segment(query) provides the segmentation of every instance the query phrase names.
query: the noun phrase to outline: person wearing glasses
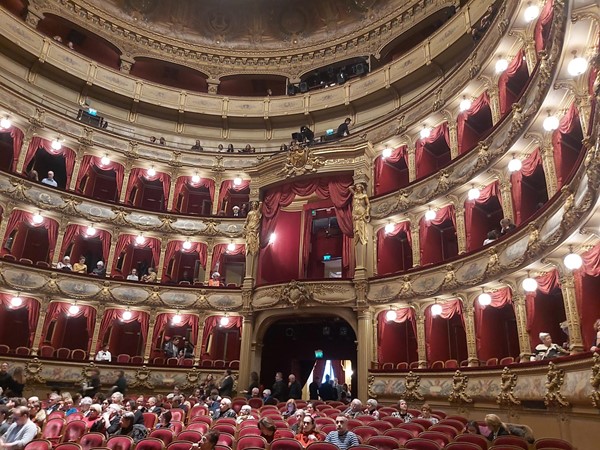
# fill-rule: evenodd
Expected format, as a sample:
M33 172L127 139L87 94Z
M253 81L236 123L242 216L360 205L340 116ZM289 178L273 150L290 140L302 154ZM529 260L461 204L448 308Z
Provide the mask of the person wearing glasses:
M327 434L325 441L334 444L341 450L346 450L349 448L356 446L360 444L359 440L356 434L348 430L348 418L342 415L340 415L335 418L336 428L337 429Z
M219 430L211 430L204 435L203 435L199 442L192 445L192 449L197 448L201 450L213 450L217 444L220 434Z
M301 443L303 447L307 447L311 443L320 440L320 435L316 433L315 428L315 422L313 418L309 415L305 415L302 420L298 422L299 426L299 433L296 434L294 438Z
M29 413L29 409L25 406L19 406L14 409L12 413L13 422L0 440L0 448L5 449L11 449L19 450L23 448L37 436L38 429L35 423L30 420Z

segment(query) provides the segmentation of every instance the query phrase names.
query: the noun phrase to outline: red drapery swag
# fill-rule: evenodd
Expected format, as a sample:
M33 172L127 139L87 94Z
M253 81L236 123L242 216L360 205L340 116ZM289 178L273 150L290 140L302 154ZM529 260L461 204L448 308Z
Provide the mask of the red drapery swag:
M101 158L91 155L84 155L82 159L79 172L76 183L76 187L79 192L81 192L80 187L81 181L88 172L91 166L92 166L104 171L111 171L109 170L115 171L117 192L119 196L123 188L124 172L124 167L120 164L112 161L106 165L102 165Z
M512 304L512 292L509 287L505 287L494 292L489 293L492 298L492 303L485 307L481 305L477 299L474 302L475 323L476 333L476 345L479 353L486 343L482 338L482 331L485 325L483 322L483 316L485 308L501 308L508 304Z
M10 133L10 135L13 141L13 159L10 167L12 171L15 171L18 161L22 145L24 138L24 133L20 129L13 127L8 129L0 131L0 134L6 134Z
M218 271L220 265L220 261L223 254L234 255L245 254L245 245L241 244L236 244L235 250L231 251L227 250L228 244L218 244L213 247L212 259L211 264L211 272Z
M466 123L469 118L470 117L476 114L483 108L489 105L489 94L485 91L474 101L469 109L460 113L457 120L457 127L458 149L460 155L470 147L463 145L463 136Z
M75 152L71 149L65 146L57 151L52 148L51 143L52 142L37 136L32 138L27 152L23 169L24 171L35 156L36 153L39 148L43 148L44 150L52 155L59 155L64 156L65 160L67 178L66 182L66 186L69 186L75 162L76 156ZM46 174L40 174L40 178L44 178Z
M162 172L156 172L155 176L152 177L147 174L147 169L142 168L132 168L130 174L127 188L126 193L126 198L129 198L131 192L138 182L141 182L141 177L149 181L158 181L162 184L163 190L164 202L166 207L169 198L170 184L170 175Z
M537 22L534 31L535 47L537 53L544 49L545 45L542 32L544 27L550 23L553 17L553 0L547 0L544 6L541 11Z
M574 128L579 122L579 114L575 103L572 103L566 114L561 119L559 123L559 128L553 132L552 139L553 150L553 155L556 168L557 180L559 188L565 184L564 174L562 169L563 161L563 142L564 136L572 132Z
M215 181L209 178L201 178L199 182L197 183L192 182L192 176L182 176L177 178L175 186L174 194L174 198L177 199L177 198L183 190L186 184L194 188L206 187L208 189L211 202L214 202L215 185Z
M521 48L517 54L510 63L507 69L500 75L498 83L499 87L499 95L501 114L503 115L509 112L512 106L508 101L507 96L507 86L512 77L519 71L524 63L524 50Z
M436 218L428 222L423 215L420 221L419 233L421 261L425 253L426 246L428 245L429 236L432 225L439 225L449 219L451 220L455 228L456 226L456 222L455 209L454 205L450 204L436 211Z
M58 223L52 219L47 218L45 217L42 223L38 225L33 222L33 215L28 212L16 209L12 211L12 212L7 222L6 232L4 238L4 243L13 231L23 222L25 222L29 225L35 227L43 227L48 231L49 253L49 260L52 260L54 254L58 233Z
M52 302L48 307L41 337L42 341L46 337L50 324L53 319L57 319L62 314L69 317L77 318L82 316L86 317L86 328L88 331L88 341L84 349L86 352L90 349L96 316L96 310L90 306L78 305L79 311L75 314L69 314L69 308L73 305L69 303L59 302Z
M393 149L391 156L385 158L381 155L376 158L375 162L374 173L376 191L379 185L381 176L383 168L386 163L396 163L400 161L400 159L404 159L408 168L408 156L407 147L408 146L404 145L397 148Z
M382 311L378 316L378 361L382 361L383 359L382 351L386 336L386 327L388 326L388 322L386 319L386 315L388 311ZM402 323L406 321L409 321L413 329L414 335L417 336L415 313L413 308L408 307L396 310L396 316L395 323Z
M67 226L63 239L63 242L59 254L61 260L65 255L65 253L69 245L79 236L85 239L88 238L99 238L102 244L103 261L106 261L110 250L111 240L111 234L107 231L96 228L96 234L92 236L87 236L87 227L79 225L72 224Z
M529 156L522 161L522 166L521 170L511 173L511 181L513 206L515 214L515 224L520 225L523 219L521 211L522 207L522 185L523 177L527 177L533 175L538 166L541 166L542 164L539 148L536 148Z
M463 306L460 299L453 299L440 304L442 307L442 312L438 316L433 316L431 312L431 305L426 308L425 313L425 326L427 354L428 356L430 353L430 349L432 345L436 345L436 343L432 342L430 338L432 331L433 321L435 317L439 317L447 320L451 318L457 313L460 317L464 328Z
M537 291L538 291L544 294L548 294L556 287L560 286L559 276L557 270L553 270L544 275L536 278L538 284ZM526 294L527 331L529 332L532 328L535 315L535 304L536 292ZM533 341L537 341L537 336L533 336Z
M161 244L158 239L146 237L144 241L141 245L136 243L136 236L128 234L123 234L118 237L115 249L115 256L112 271L116 270L118 259L122 252L130 245L140 248L149 248L152 250L153 262L155 266L159 263Z
M130 311L132 315L130 319L128 320L123 319L122 315L126 310L123 309L109 308L105 312L101 322L98 338L96 352L102 348L102 343L108 330L113 325L113 321L117 320L123 323L130 323L136 321L140 323L141 334L144 346L147 341L148 330L149 326L149 314L142 311ZM93 325L91 329L93 331Z
M36 331L39 316L40 306L39 302L36 299L27 297L21 297L23 301L22 306L14 307L11 303L12 295L2 293L0 296L0 303L4 305L8 309L12 309L14 310L26 308L28 312L29 341L29 345L33 347L33 343Z
M190 326L191 328L191 342L194 346L197 343L199 318L193 314L180 314L181 322L176 325L177 327ZM155 346L158 344L158 338L161 332L165 330L167 325L172 321L174 314L168 313L157 314L156 322L153 334L152 341Z
M184 241L178 240L174 241L168 241L165 253L164 267L165 271L168 266L170 261L174 258L175 254L180 251L187 254L194 253L198 253L198 258L202 266L206 269L207 253L207 246L203 243L191 242L191 246L189 250L185 250L183 247Z
M596 245L591 249L581 255L583 260L583 264L581 268L574 272L576 299L580 319L582 323L582 330L585 330L582 334L584 345L587 348L591 347L595 341L588 330L592 330L590 326L589 329L584 322L593 322L597 317L593 317L590 321L586 315L586 309L584 303L585 296L583 287L583 280L585 276L594 277L600 276L600 245ZM588 294L588 302L590 296Z
M467 251L480 247L484 243L480 242L472 242L472 231L473 225L472 220L473 214L473 210L476 204L482 204L486 202L492 197L496 197L502 206L502 199L499 190L499 184L497 180L495 182L487 186L481 190L479 198L472 200L467 200L464 205L465 209L465 221L466 231Z
M226 180L222 182L219 193L218 204L218 209L220 212L223 208L223 203L225 198L229 193L230 189L236 192L242 191L248 188L250 184L250 180L242 180L241 185L235 185L233 180Z
M203 355L207 352L209 339L215 329L216 328L231 329L236 328L240 329L240 335L243 321L243 318L240 316L229 316L229 322L226 326L220 325L220 320L222 316L209 316L205 321L203 331L202 342L201 355Z
M432 130L430 136L424 139L418 139L416 142L416 162L417 178L431 173L434 169L428 164L424 164L424 160L425 146L434 142L443 137L449 148L450 146L449 128L447 122L444 122Z
M378 261L379 259L379 255L383 254L384 249L385 245L385 238L397 236L400 232L404 232L406 234L409 245L412 247L412 238L410 228L410 221L404 221L399 223L394 224L394 228L392 232L388 233L385 232L385 227L381 228L377 231L377 249Z

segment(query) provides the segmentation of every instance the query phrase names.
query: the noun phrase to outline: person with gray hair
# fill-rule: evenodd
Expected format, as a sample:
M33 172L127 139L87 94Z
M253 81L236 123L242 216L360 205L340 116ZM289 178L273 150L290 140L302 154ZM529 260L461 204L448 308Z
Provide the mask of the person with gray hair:
M363 405L360 399L354 399L350 404L350 405L343 413L343 415L349 418L355 418L359 415L363 414Z
M550 334L546 332L539 332L539 338L542 343L537 345L535 349L536 355L535 359L540 360L544 360L553 359L558 357L562 355L569 355L569 352L556 344L552 342L552 338Z
M242 406L236 419L236 424L239 424L246 420L249 420L256 419L252 414L252 409L250 405L242 405Z
M228 398L222 398L219 404L219 409L213 411L213 420L221 418L236 418L236 413L231 407L232 401Z
M366 404L367 408L365 409L364 414L373 416L376 420L379 420L380 415L378 409L378 404L377 400L371 398L367 400Z

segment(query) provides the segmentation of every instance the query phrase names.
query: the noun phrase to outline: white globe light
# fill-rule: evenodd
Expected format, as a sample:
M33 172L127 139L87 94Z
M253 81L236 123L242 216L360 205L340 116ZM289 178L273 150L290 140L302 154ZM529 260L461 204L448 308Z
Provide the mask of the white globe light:
M240 177L236 177L235 179L234 177L233 184L236 186L238 186L242 184L242 179Z
M477 188L473 188L468 191L468 199L471 200L475 200L479 198L481 194L481 191Z
M517 158L514 158L509 162L508 167L509 172L516 172L521 170L522 166L522 164L521 160Z
M429 137L431 134L432 129L429 127L424 127L420 132L420 137L421 139L425 139Z
M222 326L226 326L228 325L230 321L229 317L225 316L224 316L220 318L220 325Z
M0 119L0 128L5 129L7 129L11 127L13 125L8 117L3 117L5 118Z
M271 233L271 235L269 237L269 244L273 244L276 240L276 235L275 233Z
M437 316L441 314L443 310L442 305L436 303L431 306L431 313L433 316Z
M147 175L150 177L154 177L156 174L156 169L155 171L154 167L152 167L147 170Z
M460 102L459 107L460 111L463 112L471 108L472 103L471 100L465 98Z
M60 150L62 147L62 146L61 142L57 139L54 139L51 144L51 148L56 151Z
M395 310L388 310L385 315L385 320L388 322L392 322L396 320L397 316L397 314Z
M388 158L392 156L392 149L388 147L387 147L383 149L382 153L382 157L384 158Z
M95 227L91 226L88 226L86 230L86 235L90 237L95 235L97 231Z
M110 160L107 155L104 155L101 159L101 164L104 166L106 166L110 164Z
M429 209L425 214L424 216L426 221L431 221L435 219L436 217L436 212L433 210Z
M495 71L498 75L499 74L505 71L508 67L509 63L506 59L502 58L498 60L495 65Z
M186 240L182 245L183 249L188 250L190 250L192 246L191 242L188 240Z
M172 318L172 323L176 325L181 323L182 322L182 318L180 314L175 314Z
M540 14L540 10L538 6L534 4L535 5L530 5L525 9L524 13L524 17L527 23L531 22L536 19L539 15Z
M582 57L575 57L568 65L567 70L570 75L575 77L580 75L586 72L588 68L588 63L586 59Z
M571 270L575 270L579 269L583 265L583 261L580 255L576 253L571 253L567 255L566 255L564 259L564 264L567 269Z
M141 245L144 244L145 240L146 239L142 236L144 235L138 235L137 237L136 235L135 241L137 245Z
M43 216L38 213L37 213L33 215L32 219L33 223L37 225L41 224L44 220Z
M236 249L236 245L233 243L229 243L227 246L227 251L231 252L235 250Z
M23 304L23 300L22 298L18 296L15 296L11 299L10 303L13 308L17 308L21 306Z
M198 183L199 183L201 179L199 175L198 174L194 174L191 178L191 180L192 182L197 184Z
M388 223L387 225L386 223L384 230L385 234L389 234L393 232L395 228L395 225L392 223Z
M535 292L537 289L538 284L536 280L534 278L528 277L522 281L522 286L525 292Z
M543 126L544 130L549 132L558 129L559 125L559 120L556 116L550 115L552 116L549 116L544 119Z
M482 292L478 297L478 301L481 306L489 306L492 302L492 298L490 294L485 292Z
M122 319L126 321L130 320L132 318L132 314L131 311L127 310L122 314Z
M79 313L80 309L77 305L71 305L68 310L68 314L71 315L75 315Z

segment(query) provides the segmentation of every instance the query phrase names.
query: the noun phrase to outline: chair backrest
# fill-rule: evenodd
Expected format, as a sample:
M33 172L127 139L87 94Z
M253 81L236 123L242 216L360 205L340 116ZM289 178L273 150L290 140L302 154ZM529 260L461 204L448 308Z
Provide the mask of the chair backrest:
M409 422L411 423L404 423L397 426L398 428L410 431L413 435L415 437L417 437L421 432L425 431L424 427L422 425L415 423Z
M332 431L335 431L337 428L335 424L325 424L320 427L320 431L326 434L327 434Z
M417 438L413 438L405 443L404 445L406 449L423 450L441 450L442 446L435 442L427 439Z
M409 368L409 363L407 362L401 362L397 364L396 367L397 370L408 370Z
M355 418L355 419L366 425L376 420L377 419L373 416L369 415L360 415Z
M379 434L383 434L386 430L393 428L392 424L386 421L380 420L376 420L371 422L367 425L377 429L379 432Z
M64 411L63 411L58 410L51 413L47 416L47 420L59 418L60 419L64 419L65 415Z
M79 412L74 412L76 413L72 413L64 418L67 424L74 421L79 420L83 420L84 416L83 413Z
M317 441L310 444L305 448L312 450L339 450L339 448L333 444L327 442Z
M432 410L432 415L434 415L440 418L440 419L448 417L447 416L446 412L440 410Z
M86 359L87 355L86 351L82 349L74 349L71 353L71 359L75 360L82 361Z
M280 428L276 430L274 434L274 438L289 438L293 439L295 436L294 432L292 430L285 428Z
M522 448L524 450L528 450L529 446L527 441L523 438L516 436L499 436L491 443L495 446L500 445L511 445Z
M224 368L226 366L226 362L223 360L215 360L213 364L214 367L217 368Z
M171 423L171 429L176 435L180 433L185 428L183 422L179 421L172 420Z
M207 432L210 427L210 425L205 422L192 422L187 426L186 430L189 431L195 431L199 432L203 434Z
M365 443L378 449L379 450L394 450L400 448L401 444L397 440L391 436L385 436L377 435L379 436L374 436L368 439Z
M220 418L216 420L214 424L224 424L231 425L235 427L236 425L236 419L232 418Z
M52 444L49 440L43 439L37 439L28 443L24 448L24 450L51 450L52 448Z
M131 450L133 447L133 439L128 436L114 436L110 438L106 443L106 447L112 450Z
M217 444L220 445L224 445L229 447L233 447L234 439L233 435L226 433L220 433L219 438Z
M164 450L165 445L162 440L152 437L148 437L141 440L136 444L135 448L138 450Z
M194 443L195 442L186 441L182 440L178 440L172 442L168 445L167 450L190 450L190 449Z
M170 409L170 410L172 417L172 421L175 421L184 422L185 418L185 411L181 409L177 408L172 408L174 409Z
M40 356L50 358L54 356L54 351L55 351L54 347L46 345L40 347Z
M206 359L201 361L201 367L213 367L213 360L210 359Z
M415 438L412 432L408 430L397 428L393 428L384 432L384 436L388 436L394 438L400 445L404 445L409 439Z
M454 442L469 443L477 445L485 450L488 446L489 442L485 436L476 434L464 433L455 437Z
M67 418L67 423L64 429L63 434L63 442L78 442L85 433L87 428L86 422L82 420L73 420L69 422ZM71 415L78 414L76 413Z
M147 429L151 430L155 427L158 418L156 414L149 412L144 412L143 415L144 425Z
M466 442L451 442L444 447L444 450L485 450L487 447L482 448L481 446L472 443Z
M229 424L216 424L214 425L213 425L212 429L217 430L222 433L227 433L233 435L235 435L236 429L236 427Z
M192 367L194 364L194 359L192 358L184 358L181 365L187 367Z
M56 351L56 357L60 359L67 359L70 357L71 351L70 349L66 348L58 348Z
M446 425L451 426L455 428L459 431L461 431L465 428L467 423L467 419L461 416L447 416L447 417L441 420L440 420L439 424L442 425Z
M420 433L418 437L424 439L428 439L437 443L442 447L443 447L451 441L450 437L446 434L434 431L425 431Z
M89 450L93 448L100 447L104 447L106 440L105 436L101 433L95 432L91 432L84 434L81 438L79 442L83 450Z
M164 428L161 428L154 430L150 433L148 437L155 438L161 440L165 446L169 445L174 439L174 434L172 430Z
M270 446L270 450L303 450L302 444L298 441L292 438L277 438L272 441Z
M7 345L2 344L1 346L0 344L0 354L8 354L10 351L10 347Z
M355 434L361 438L362 442L364 442L369 438L373 436L376 436L380 434L378 430L375 428L368 426L360 426L356 427L352 430Z
M15 353L18 355L26 356L30 355L30 348L21 346L15 349Z
M436 361L432 363L431 366L432 369L440 369L444 368L444 362L442 361Z
M505 357L500 360L499 364L502 365L508 365L513 364L515 363L515 359L511 356L507 357Z
M42 434L42 439L48 439L57 438L61 436L64 425L64 419L60 418L52 418L46 421Z
M229 368L237 370L238 368L239 370L240 361L238 360L233 360L229 362Z
M131 358L130 355L126 354L119 354L117 357L117 362L120 363L129 363Z
M390 362L387 362L382 365L381 369L386 370L393 370L394 368L394 363Z
M542 438L535 441L534 446L535 449L552 448L556 448L564 450L573 450L573 446L568 442L562 439L556 438Z
M390 415L383 418L381 419L391 424L394 427L396 427L404 423L404 421L402 418L398 417L394 417ZM381 415L381 410L380 413Z
M432 423L430 420L422 418L415 418L411 420L411 423L415 423L419 424L423 426L425 430L429 429L432 425Z
M170 366L174 366L178 365L178 358L174 357L171 357L166 360L166 365Z
M255 427L243 427L245 428L240 428L238 431L238 438L246 436L260 436L261 432L259 428Z
M210 416L204 415L197 415L193 417L192 417L190 421L190 423L193 423L200 422L208 424L210 426L212 423L212 418L211 420Z
M429 431L436 431L445 434L449 436L453 439L455 437L456 437L459 432L456 428L452 427L452 426L436 424L429 428Z
M130 362L133 364L143 364L144 358L141 356L137 355L131 357Z
M459 365L458 361L454 359L449 359L451 360L447 360L444 365L446 369L447 368L458 368L459 366Z
M189 410L189 414L188 415L190 419L194 418L198 416L208 416L208 409L205 405L196 404Z
M494 357L492 357L487 360L485 364L487 366L494 366L498 365L498 358Z
M493 445L487 450L520 450L521 448L522 447L506 444L499 444L497 445Z
M82 450L82 448L78 443L72 442L68 442L66 443L62 443L53 448L55 449L53 450Z

